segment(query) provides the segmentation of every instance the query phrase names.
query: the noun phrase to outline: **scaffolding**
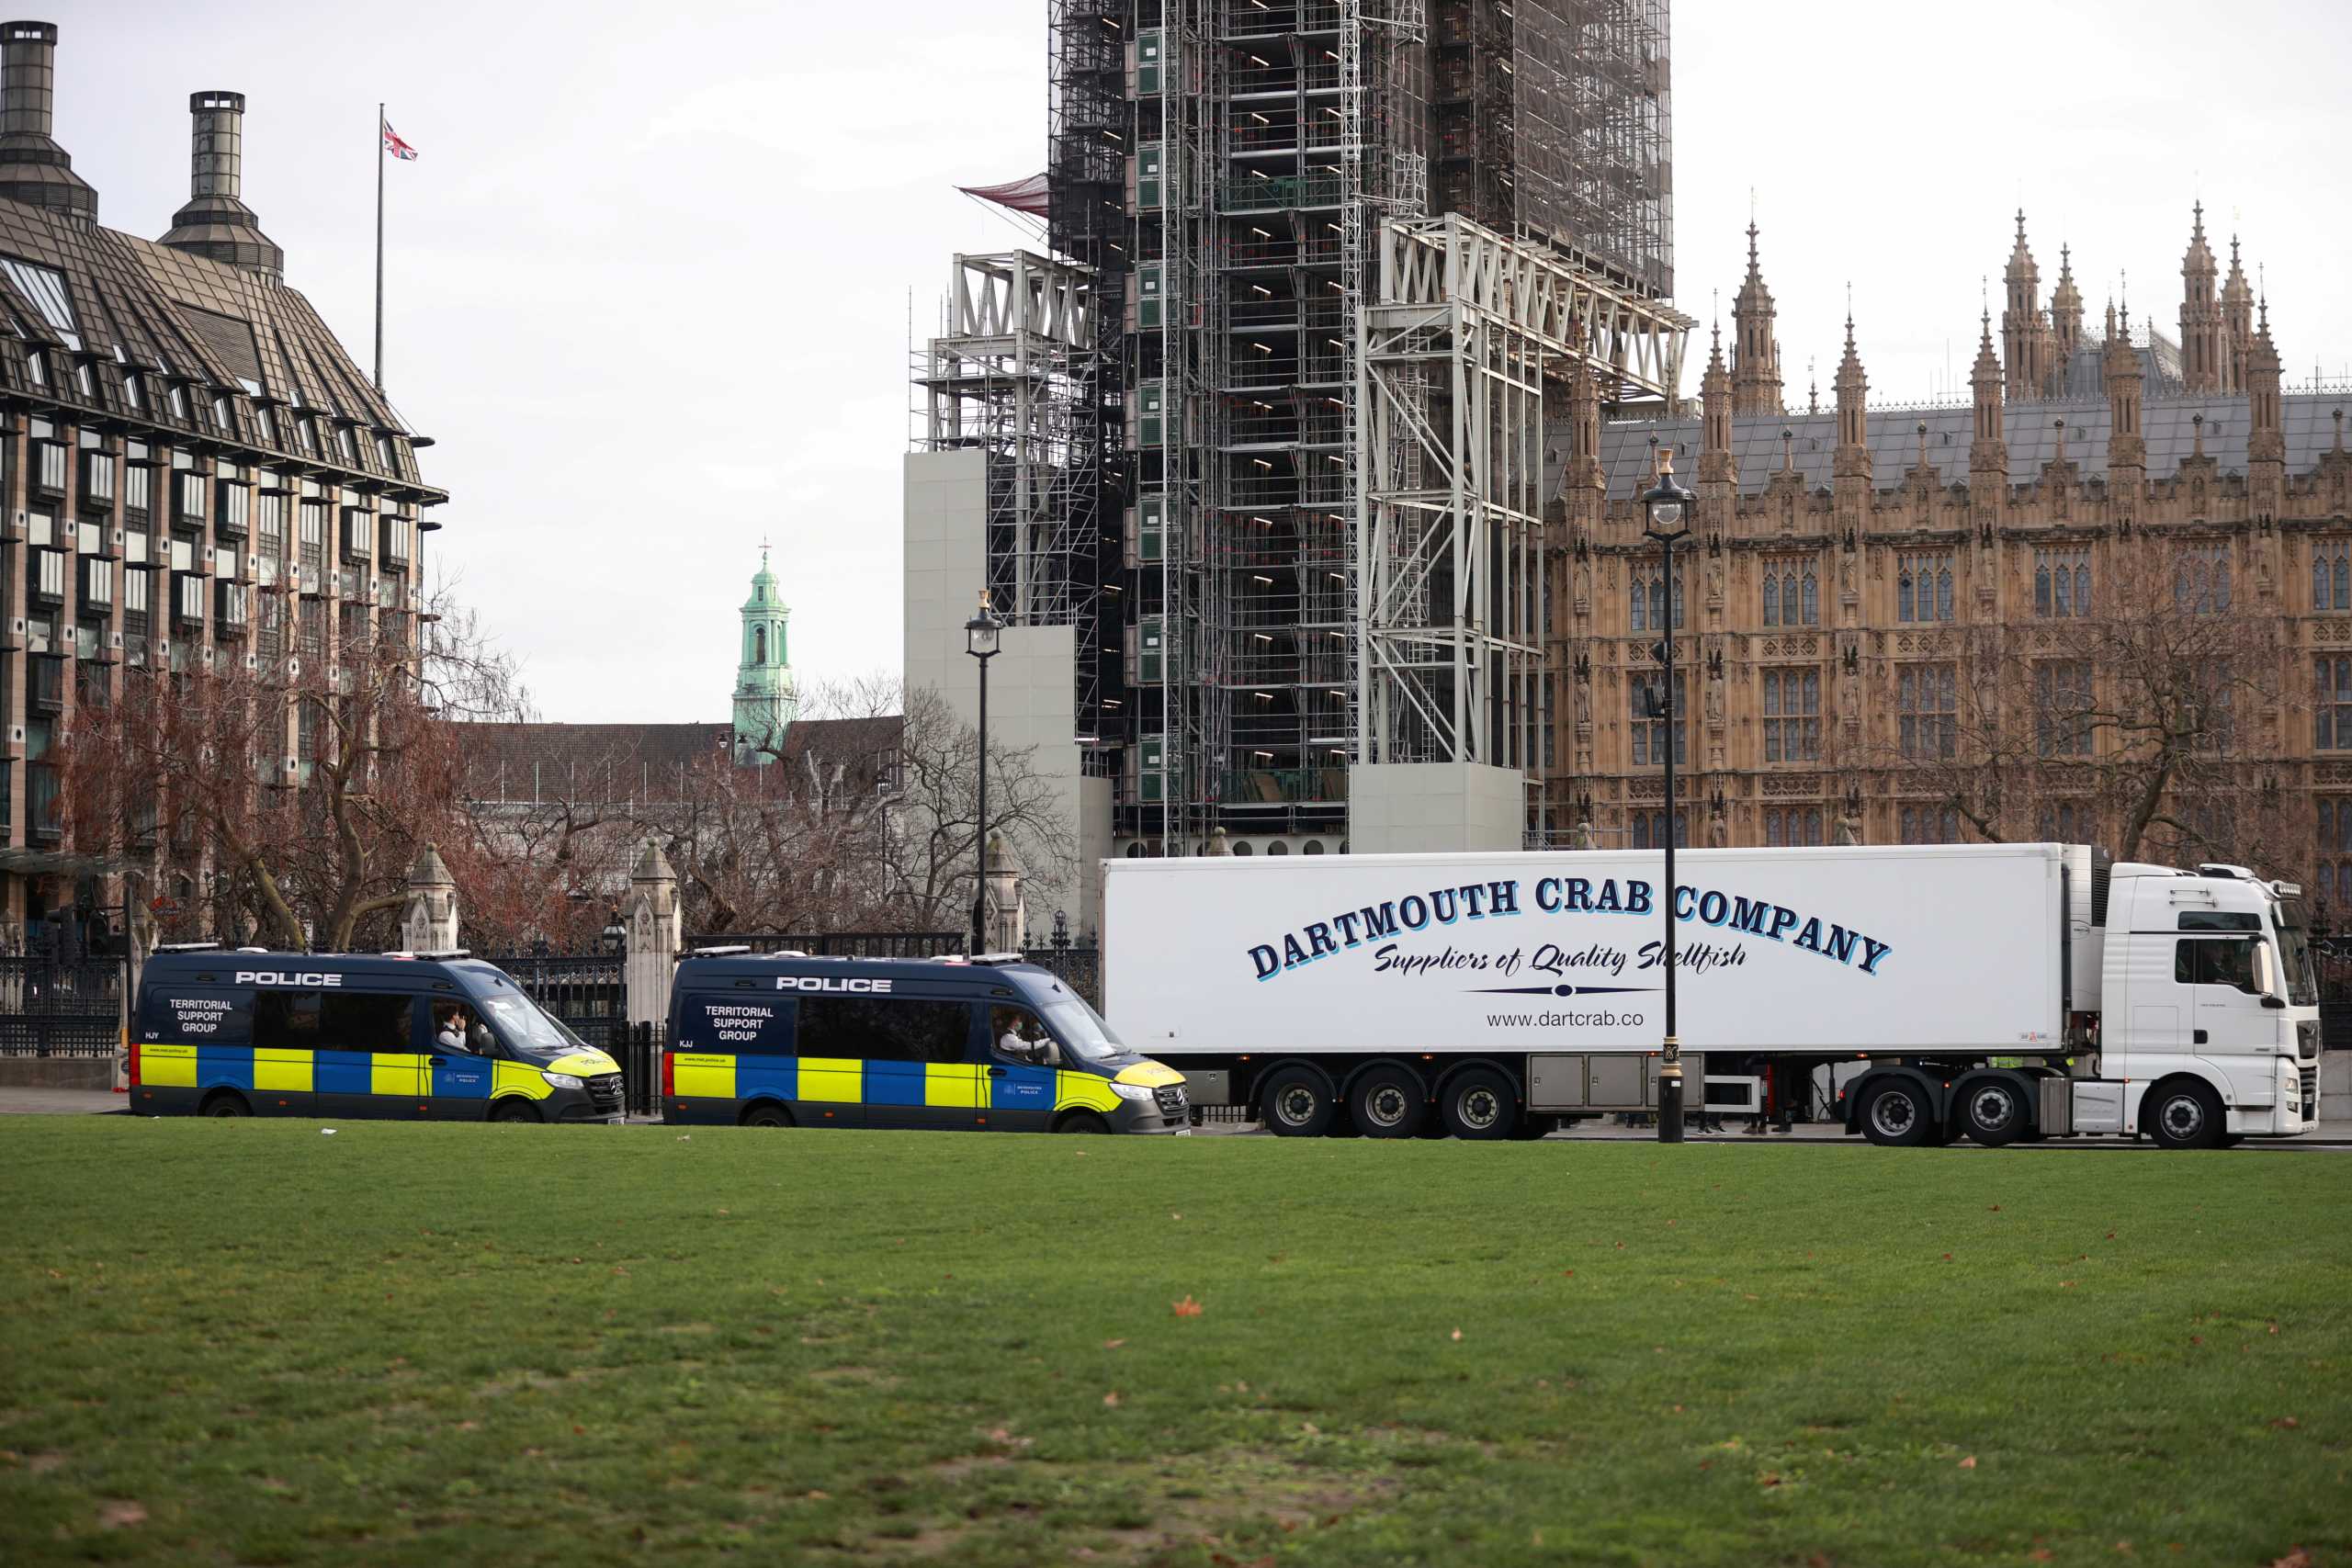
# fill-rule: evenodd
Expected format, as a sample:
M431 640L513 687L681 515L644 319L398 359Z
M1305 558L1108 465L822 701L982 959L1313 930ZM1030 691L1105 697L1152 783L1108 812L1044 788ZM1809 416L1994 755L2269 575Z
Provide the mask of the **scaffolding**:
M1523 561L1439 584L1407 566L1428 544L1392 526L1408 497L1445 492L1433 518L1467 504L1518 551L1536 550L1543 400L1571 357L1592 354L1613 401L1659 386L1681 344L1670 309L1640 315L1670 287L1664 0L1050 0L1049 232L1054 252L1091 271L1091 349L1074 344L1070 468L1092 473L1104 615L1091 768L1117 777L1115 832L1146 853L1195 853L1210 830L1344 835L1351 762L1515 745L1540 637L1513 634L1444 659L1503 668L1468 682L1464 713L1437 699L1426 627L1452 624L1461 584L1537 591ZM1367 319L1391 302L1379 283L1385 231L1457 206L1551 263L1539 287L1588 309L1576 321L1525 328L1507 304L1484 337L1364 334ZM1507 453L1487 464L1463 460L1464 433L1426 441L1414 423L1468 409L1494 387L1509 388ZM1441 725L1403 718L1426 701L1442 709ZM1530 607L1494 623L1519 627L1541 612ZM1381 636L1366 637L1366 607L1377 604ZM1396 667L1366 671L1373 648ZM1475 718L1492 696L1506 716Z
M1357 628L1362 649L1355 759L1363 763L1466 761L1535 772L1549 716L1543 655L1548 611L1542 558L1546 409L1579 365L1624 398L1673 395L1690 319L1575 266L1546 246L1510 239L1455 213L1439 219L1393 220L1382 226L1378 295L1359 321L1364 373Z
M1091 346L1090 269L1023 252L955 257L942 332L923 350L914 379L925 397L925 418L918 446L932 451L978 450L986 458L986 580L995 609L1012 625L1091 626L1099 615L1100 582L1094 565L1098 521L1088 500L1100 489L1100 476L1087 465L1092 448L1080 439L1086 421L1079 368Z

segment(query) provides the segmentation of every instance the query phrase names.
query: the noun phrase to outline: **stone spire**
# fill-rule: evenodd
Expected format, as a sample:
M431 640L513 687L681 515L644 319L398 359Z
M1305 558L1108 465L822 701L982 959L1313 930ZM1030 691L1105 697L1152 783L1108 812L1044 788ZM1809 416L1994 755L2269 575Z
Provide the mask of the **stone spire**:
M2204 233L2201 201L2194 204L2192 234L2181 269L2184 289L2179 317L2183 388L2188 393L2209 393L2220 390L2222 339L2221 306L2215 291L2219 267Z
M1868 383L1858 353L1853 321L1849 308L1843 355L1838 367L1835 382L1838 434L1833 466L1834 478L1856 477L1867 480L1872 470L1867 439L1865 400Z
M2110 406L2110 427L2108 452L2109 493L2137 498L2145 469L2145 445L2142 423L2143 376L2140 356L2130 341L2128 317L2120 324L2113 308L2109 309L2108 339L2102 358L2103 378Z
M1734 479L1732 441L1735 396L1733 381L1726 370L1723 355L1719 323L1714 330L1710 356L1702 381L1702 432L1701 454L1698 473L1704 495L1707 487Z
M2065 365L2080 345L2085 306L2072 272L2070 246L2062 244L2062 269L2051 299L2051 320L2052 331L2052 359L2045 373L2045 384L2052 392L2064 379Z
M2260 301L2258 321L2245 361L2245 378L2249 410L2248 457L2251 474L2258 482L2267 466L2275 477L2282 473L2285 456L2281 391L2281 362L2267 326L2267 297Z
M2018 211L2016 241L2005 272L2006 302L2003 316L2004 362L2010 396L2023 398L2035 396L2044 385L2048 372L2046 324L2041 314L2039 299L2039 273L2026 239L2024 212Z
M2239 238L2232 235L2230 269L2221 291L2222 343L2220 367L2221 380L2220 390L2228 395L2241 395L2246 390L2246 358L2253 345L2254 293L2242 265Z
M789 609L782 601L768 564L769 548L763 544L761 569L752 581L752 592L741 607L741 648L734 699L734 746L738 759L747 762L764 765L780 752L787 728L797 716L797 692L788 660L787 637Z
M1747 231L1749 243L1747 276L1735 298L1733 315L1735 329L1732 378L1734 412L1742 415L1779 415L1784 412L1779 344L1774 335L1775 305L1761 276L1758 251L1758 230L1752 220Z
M1992 338L1989 308L1981 313L1980 346L1969 378L1973 394L1974 420L1970 462L1972 480L1981 475L1991 476L1998 482L2006 479L2007 456L2004 435L2004 406L2002 372Z

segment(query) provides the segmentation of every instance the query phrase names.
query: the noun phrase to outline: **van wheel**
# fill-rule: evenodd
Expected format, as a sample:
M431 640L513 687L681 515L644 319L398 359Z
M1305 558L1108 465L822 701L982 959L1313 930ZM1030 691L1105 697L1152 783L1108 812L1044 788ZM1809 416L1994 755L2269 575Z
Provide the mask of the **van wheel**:
M1416 1074L1402 1066L1378 1066L1361 1075L1351 1093L1349 1110L1355 1128L1365 1136L1376 1138L1409 1138L1418 1134L1427 1109L1427 1089Z
M1930 1100L1925 1089L1908 1079L1894 1079L1877 1086L1860 1109L1863 1130L1869 1141L1882 1146L1921 1146L1934 1141L1933 1112Z
M2165 1081L2149 1093L2141 1108L2140 1127L2161 1147L2179 1150L2218 1147L2225 1134L2225 1121L2222 1106L2210 1087L2197 1079L2177 1078Z
M1107 1122L1100 1115L1091 1111L1080 1111L1072 1112L1057 1123L1055 1130L1063 1134L1106 1134L1111 1131Z
M202 1103L200 1114L210 1117L244 1117L253 1114L250 1106L242 1095L233 1090L221 1090L214 1093Z
M1968 1088L1963 1107L1963 1131L1973 1141L1988 1147L2006 1146L2020 1140L2027 1133L2027 1117L2023 1099L2013 1083L1996 1079L1977 1080Z
M1508 1078L1489 1068L1471 1068L1453 1077L1442 1094L1441 1114L1448 1132L1453 1137L1474 1140L1502 1140L1511 1138L1519 1122L1517 1097Z
M492 1111L492 1121L499 1122L538 1122L541 1118L537 1109L527 1100L516 1096L509 1096L497 1101Z
M1330 1131L1339 1109L1326 1081L1320 1075L1305 1066L1290 1066L1275 1072L1267 1082L1261 1096L1263 1124L1279 1136L1320 1137Z
M741 1117L741 1124L747 1127L783 1128L794 1126L794 1122L788 1111L772 1102L761 1102L749 1109Z

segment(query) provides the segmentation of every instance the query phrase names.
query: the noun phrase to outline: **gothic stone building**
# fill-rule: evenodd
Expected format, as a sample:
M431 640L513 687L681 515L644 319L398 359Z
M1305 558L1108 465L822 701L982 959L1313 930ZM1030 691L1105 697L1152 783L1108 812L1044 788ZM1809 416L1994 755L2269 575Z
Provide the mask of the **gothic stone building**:
M289 656L329 661L342 643L413 637L424 509L447 499L419 478L414 434L283 275L283 255L240 197L243 96L209 91L193 95L193 193L159 243L97 225L97 195L52 136L54 26L23 21L0 24L0 950L78 944L116 893L60 860L59 772L50 751L82 708L111 701L132 669L188 673ZM302 777L313 735L291 716L281 756L267 761L293 783ZM178 865L162 892L185 894L202 866Z
M2277 702L2239 724L2248 789L2284 803L2305 844L2267 845L2278 873L2313 877L2340 909L2352 897L2352 457L2344 447L2342 389L2282 396L2280 357L2233 243L2223 280L2199 213L2185 261L2177 340L2109 310L2105 334L2087 336L2070 264L2045 307L2020 214L1998 331L1984 313L1970 406L1873 406L1850 319L1830 408L1789 409L1754 228L1726 362L1719 334L1702 382L1700 417L1602 425L1592 386L1576 389L1568 428L1555 434L1562 471L1551 572L1555 720L1546 751L1544 829L1558 843L1587 825L1600 843L1662 843L1665 728L1646 698L1659 678L1651 649L1668 615L1678 625L1681 841L1738 844L1822 843L1846 829L1869 842L1959 840L1965 824L1903 760L1952 709L1953 661L1972 626L2032 632L2081 611L2138 551L2190 549L2230 615L2269 621L2281 659ZM1654 440L1678 456L1677 473L1700 495L1695 534L1670 596L1634 498L1652 482ZM2105 843L2113 830L2093 806L2041 800L2032 830L2053 838Z

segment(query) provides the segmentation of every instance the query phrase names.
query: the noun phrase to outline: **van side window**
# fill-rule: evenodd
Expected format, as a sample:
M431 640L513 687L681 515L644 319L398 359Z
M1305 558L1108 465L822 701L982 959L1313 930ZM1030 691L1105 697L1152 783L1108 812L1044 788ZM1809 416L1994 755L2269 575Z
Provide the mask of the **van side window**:
M2227 985L2250 992L2256 990L2253 942L2244 940L2209 939L2201 940L2181 940L2177 942L2176 983Z
M798 998L797 1054L803 1057L830 1057L946 1064L965 1061L971 1013L968 1002L903 998L806 997Z
M328 1048L386 1054L412 1054L417 1051L411 1022L415 998L337 991L327 994L322 1028Z
M252 1043L255 1048L312 1050L334 1044L323 1037L322 1028L322 992L270 990L256 995L252 1027Z

